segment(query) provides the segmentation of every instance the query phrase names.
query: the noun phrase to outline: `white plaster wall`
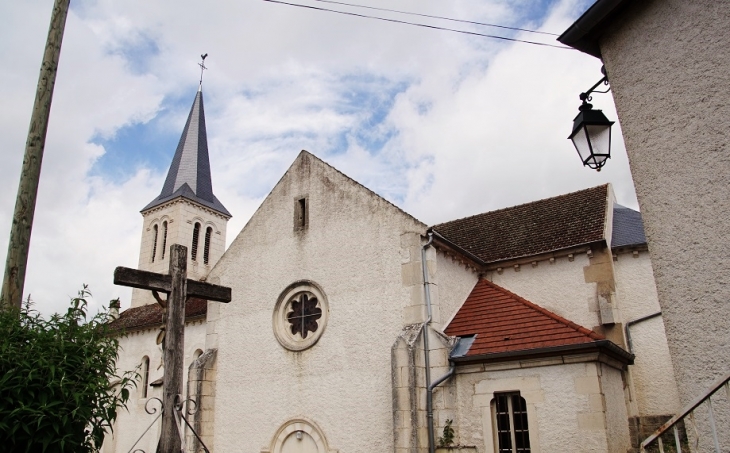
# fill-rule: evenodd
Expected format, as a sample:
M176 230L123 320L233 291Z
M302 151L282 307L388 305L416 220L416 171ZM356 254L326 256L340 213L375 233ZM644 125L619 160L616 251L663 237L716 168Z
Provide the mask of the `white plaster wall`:
M730 370L730 297L728 247L730 240L730 199L727 195L730 178L729 144L727 133L730 116L730 99L725 94L730 83L730 34L727 29L730 18L730 3L726 1L704 0L690 1L676 0L632 2L625 14L601 40L601 49L621 125L653 262L658 292L681 400L685 404L697 396L717 378Z
M556 258L553 264L548 261L539 261L536 268L529 264L520 266L520 271L516 272L512 267L505 268L500 275L495 271L489 273L487 277L493 282L530 301L586 328L591 329L600 323L598 312L596 296L596 283L585 283L583 268L589 265L589 259L585 253L575 255L573 261L569 261L568 257Z
M403 326L403 306L410 302L411 292L401 281L401 235L406 232L425 233L425 226L309 154L302 153L266 199L211 273L209 281L232 287L233 302L218 307L219 315L209 312L210 333L207 347L218 346L217 394L215 404L215 444L217 450L255 452L269 445L278 428L291 418L309 418L321 428L331 448L345 453L393 451L393 435L391 375L391 345ZM277 342L272 329L273 308L281 292L291 283L303 279L312 280L320 286L328 298L330 310L329 322L319 342L311 348L300 352L287 351ZM295 232L293 226L295 199L307 195L309 204L309 227L303 232Z
M657 415L671 415L677 413L681 408L679 397L662 318L658 317L631 326L630 331L633 347L633 352L636 356L634 365L630 367L630 373L634 386L640 416ZM624 325L633 320L661 311L658 300L651 262L648 252L644 251L635 256L631 253L618 254L614 264L617 297L622 309Z
M453 318L473 289L478 280L478 272L441 253L436 253L436 270L432 288L433 305L438 306L438 316L434 313L433 328L443 329Z
M106 437L103 449L103 453L126 453L152 422L156 415L150 415L145 412L145 405L151 397L162 398L161 387L148 387L147 398L143 398L141 382L138 382L137 388L131 390L131 395L126 409L119 410L113 434ZM156 344L156 338L159 330L155 328L131 332L119 339L120 347L117 365L118 373L136 369L142 362L143 356L148 356L150 360L149 383L163 377L164 369L161 365L162 353L161 346ZM184 380L185 386L187 381L187 367L193 362L195 350L204 350L206 326L203 321L186 324L185 333L185 361ZM159 435L159 420L145 436L136 448L140 448L147 452L155 452ZM186 394L185 388L182 395ZM158 408L159 404L152 407Z
M494 392L518 391L528 404L528 423L532 451L536 453L565 452L615 452L627 450L609 450L606 427L606 419L599 375L599 364L591 362L529 368L500 370L497 365L487 371L469 372L469 367L457 368L458 422L459 442L463 445L476 445L479 452L493 453L494 449L492 434L492 415L490 407Z

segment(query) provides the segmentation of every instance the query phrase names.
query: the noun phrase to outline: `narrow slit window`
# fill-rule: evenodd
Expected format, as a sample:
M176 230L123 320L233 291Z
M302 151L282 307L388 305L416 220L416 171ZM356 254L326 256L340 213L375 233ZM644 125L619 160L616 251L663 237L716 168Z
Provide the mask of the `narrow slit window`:
M200 223L196 222L194 225L192 241L191 253L191 257L192 261L197 261L197 255L199 239L200 229Z
M495 395L492 405L495 424L497 449L498 453L531 453L528 426L527 406L524 398L521 397L519 393L500 393Z
M154 262L155 260L157 247L158 233L159 228L158 225L154 225L153 230L153 242L152 255L151 262Z
M296 200L295 204L294 227L295 230L303 230L307 228L308 224L308 201L306 197L304 197Z
M164 223L163 221L163 229L162 246L161 259L164 259L165 255L166 243L167 240L168 224L166 220Z
M148 393L149 377L149 364L150 362L149 357L145 356L142 361L142 374L141 372L142 378L142 398L147 398Z
M205 236L204 253L204 264L209 264L210 244L212 233L212 229L211 227L207 227Z

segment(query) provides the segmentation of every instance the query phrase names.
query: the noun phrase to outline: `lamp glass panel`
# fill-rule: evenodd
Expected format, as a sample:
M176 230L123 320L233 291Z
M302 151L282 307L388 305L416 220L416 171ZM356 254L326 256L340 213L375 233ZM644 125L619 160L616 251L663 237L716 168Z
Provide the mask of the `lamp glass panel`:
M590 155L591 151L590 145L588 141L588 137L586 133L585 127L581 127L571 138L571 139L581 159L584 163Z
M610 154L610 133L611 125L586 125L585 127L591 143L593 154L609 156Z

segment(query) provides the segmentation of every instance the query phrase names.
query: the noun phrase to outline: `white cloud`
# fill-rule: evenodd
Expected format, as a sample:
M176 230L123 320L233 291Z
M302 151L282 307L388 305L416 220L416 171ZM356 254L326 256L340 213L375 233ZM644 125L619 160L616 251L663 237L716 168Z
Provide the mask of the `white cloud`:
M136 267L141 229L139 210L159 192L164 175L144 168L133 168L131 179L120 183L88 171L105 150L91 141L96 135L112 140L120 128L159 116L164 99L193 99L198 77L198 54L206 52L205 102L215 193L233 214L228 230L229 243L301 149L308 149L429 224L613 181L620 202L636 206L620 135L616 132L615 157L600 174L582 168L567 137L579 103L578 94L600 78L600 62L577 52L516 44L284 6L260 1L223 1L203 4L189 0L151 2L102 0L73 2L66 29L39 193L26 287L43 311L62 310L82 283L89 283L99 304L121 295L127 305L130 291L111 285L113 268L118 265ZM4 257L25 138L52 1L29 0L0 4L0 22L6 38L0 42L0 58L8 63L0 68L0 95L6 108L0 110L0 132L4 139L0 202L0 259ZM562 32L578 14L575 0L558 3L545 20L520 20L535 2L481 1L425 2L402 0L397 9ZM163 127L181 132L190 103L166 114ZM597 95L594 103L616 119L609 95ZM392 2L377 0L368 5L393 8ZM361 13L404 18L390 13L356 10ZM429 19L408 17L412 21L436 23ZM305 0L311 6L337 7Z

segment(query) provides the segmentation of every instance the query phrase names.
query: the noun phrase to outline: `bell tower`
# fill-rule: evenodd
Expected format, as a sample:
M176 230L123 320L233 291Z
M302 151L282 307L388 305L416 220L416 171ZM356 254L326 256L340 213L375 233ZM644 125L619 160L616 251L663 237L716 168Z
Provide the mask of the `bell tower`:
M195 279L204 278L221 257L225 249L226 227L231 215L213 193L205 122L202 87L202 71L204 67L201 63L201 84L194 100L160 195L142 209L143 227L138 269L166 274L169 264L169 249L171 244L185 245L188 249L188 278ZM150 292L134 289L132 299L132 308L156 302Z

